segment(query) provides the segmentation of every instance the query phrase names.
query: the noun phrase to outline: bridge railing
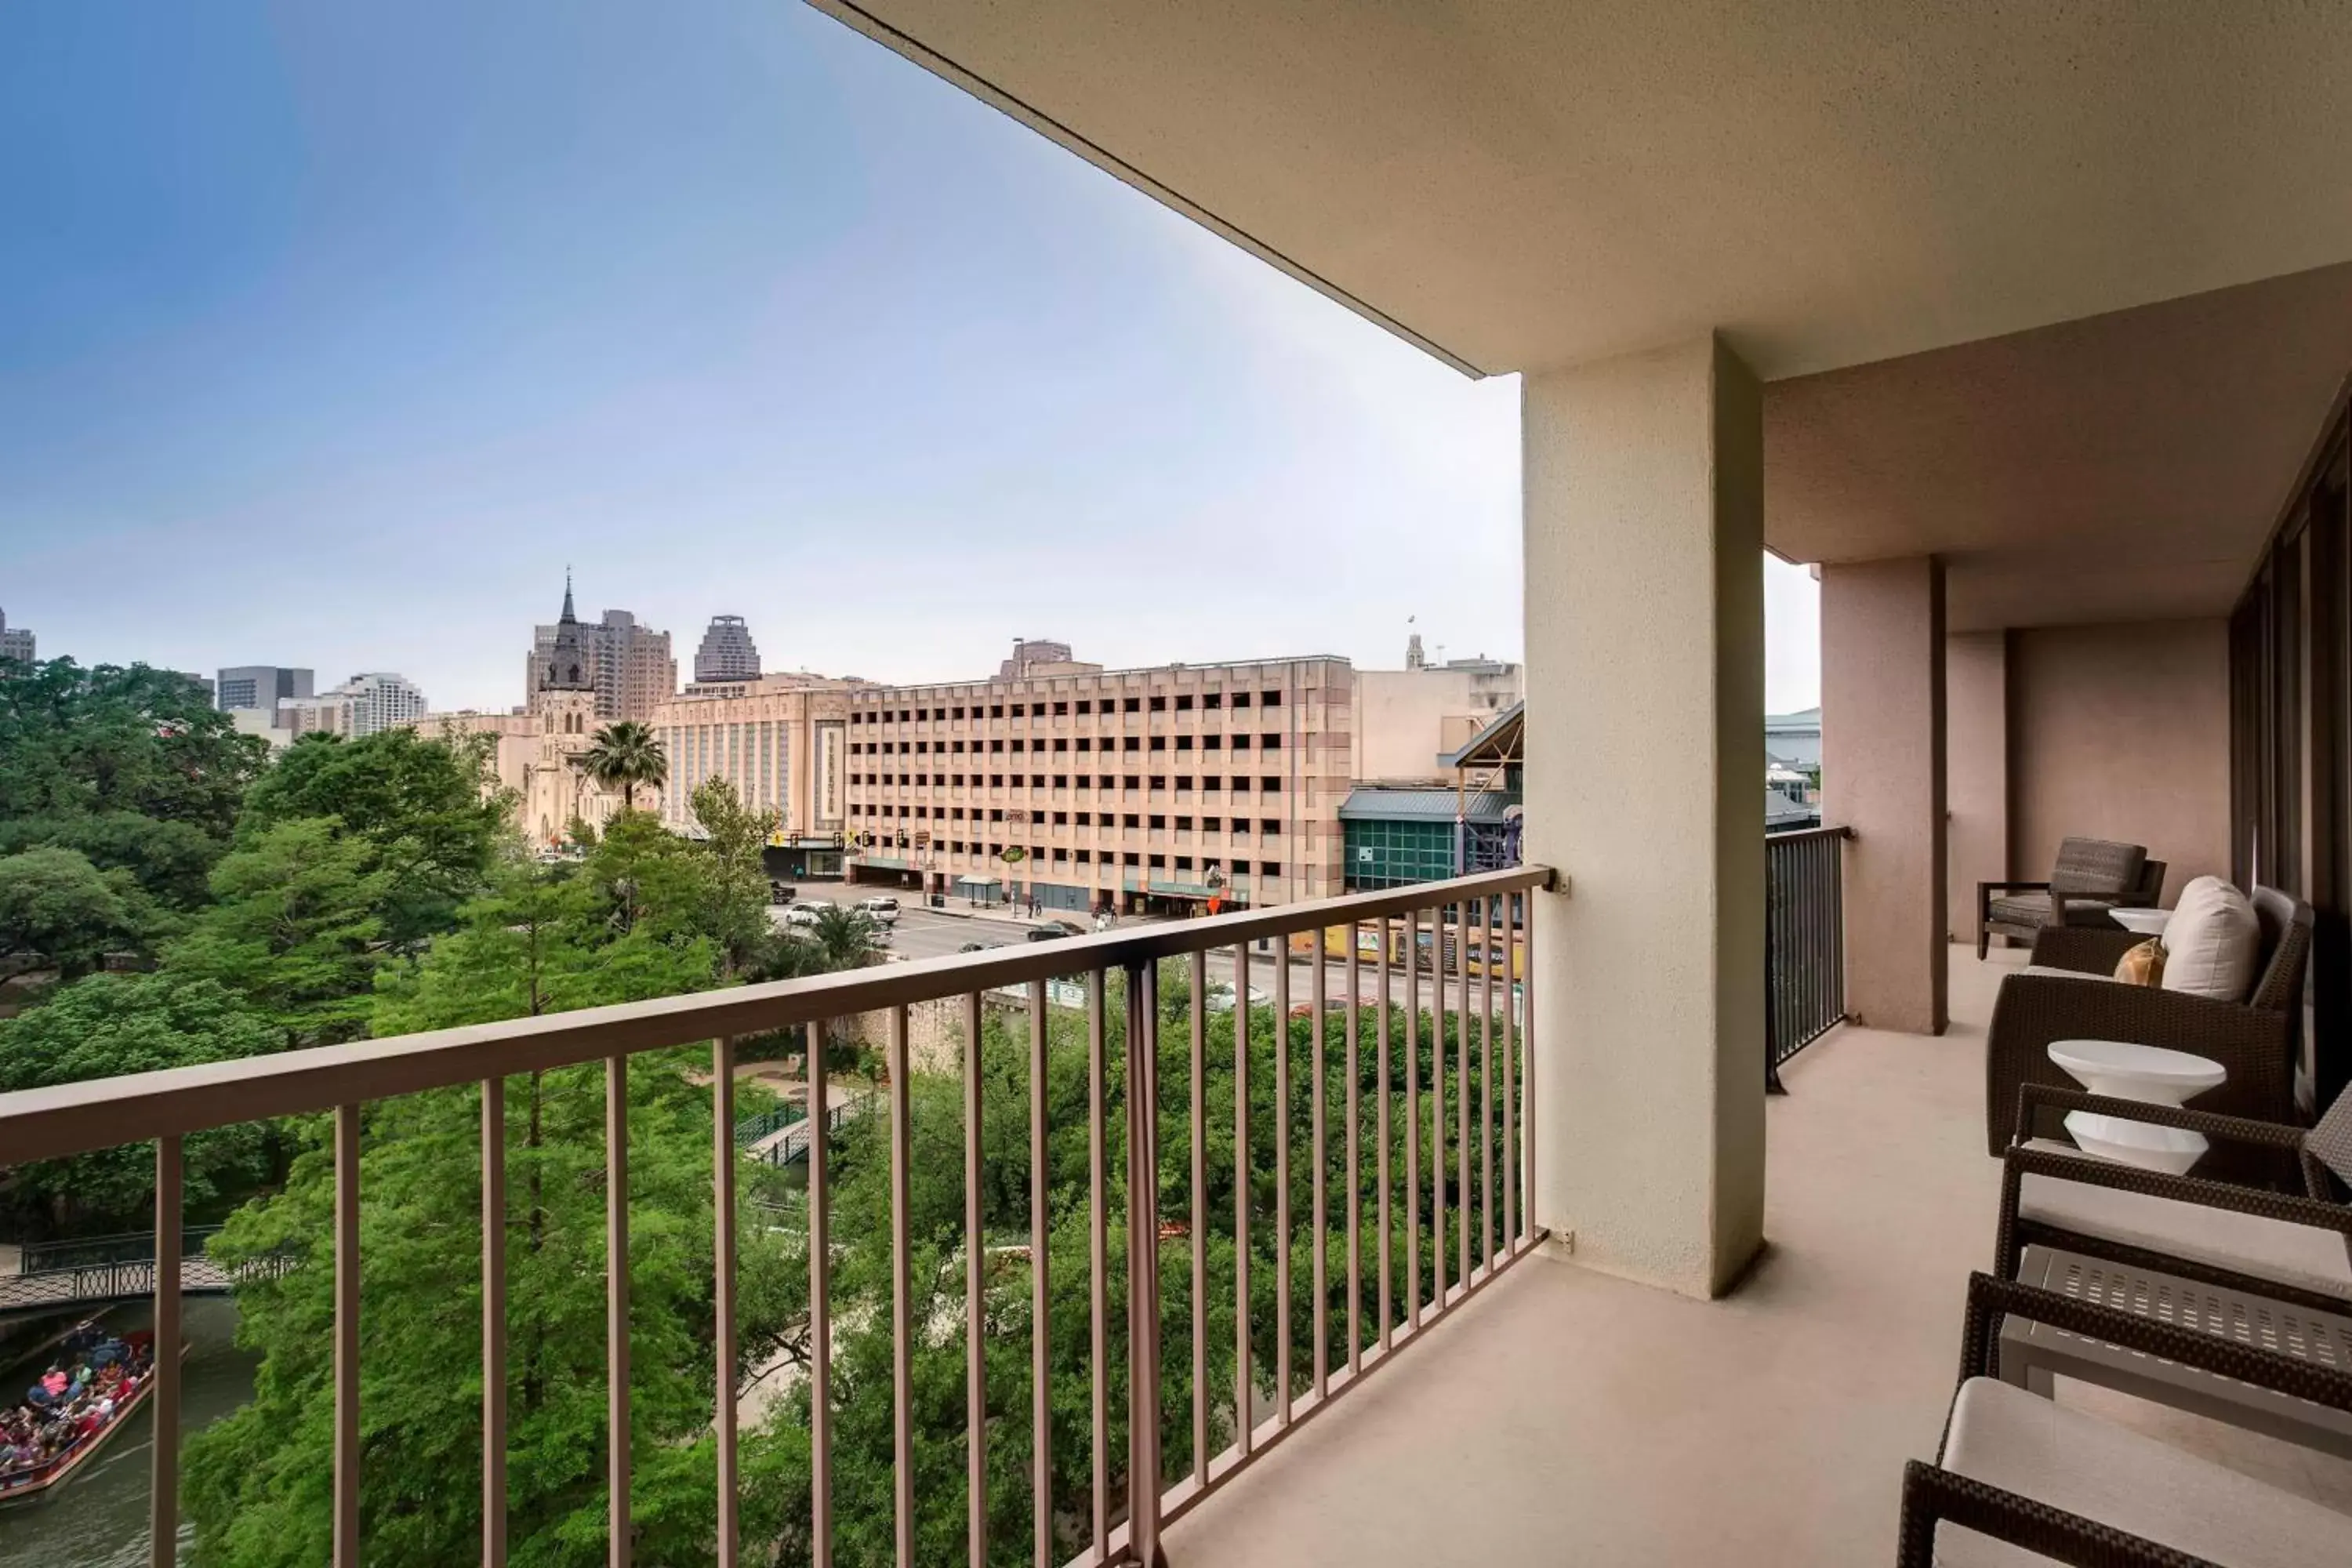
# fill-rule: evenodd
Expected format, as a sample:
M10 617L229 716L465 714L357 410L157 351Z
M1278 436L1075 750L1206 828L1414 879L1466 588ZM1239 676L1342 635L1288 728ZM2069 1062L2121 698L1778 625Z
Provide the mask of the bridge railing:
M156 1262L152 1254L145 1258L105 1259L0 1277L0 1315L51 1309L61 1310L152 1298L156 1289ZM231 1268L201 1256L189 1256L178 1270L180 1289L185 1293L221 1293L243 1279L274 1277L294 1267L300 1260L292 1254L271 1254L249 1259Z
M121 1261L152 1260L156 1239L152 1230L24 1243L21 1247L17 1272L26 1274L85 1268ZM183 1227L182 1256L194 1258L222 1226L209 1225Z

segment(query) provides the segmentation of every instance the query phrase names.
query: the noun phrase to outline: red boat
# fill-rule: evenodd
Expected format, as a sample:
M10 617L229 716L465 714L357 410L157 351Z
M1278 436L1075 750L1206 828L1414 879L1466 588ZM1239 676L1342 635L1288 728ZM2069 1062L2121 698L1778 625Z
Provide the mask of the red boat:
M111 1411L101 1422L37 1464L0 1470L0 1511L28 1506L47 1500L105 1447L152 1394L155 1379L152 1355L152 1335L144 1330L121 1336L131 1353L130 1363L142 1368L121 1384L127 1392L115 1394Z

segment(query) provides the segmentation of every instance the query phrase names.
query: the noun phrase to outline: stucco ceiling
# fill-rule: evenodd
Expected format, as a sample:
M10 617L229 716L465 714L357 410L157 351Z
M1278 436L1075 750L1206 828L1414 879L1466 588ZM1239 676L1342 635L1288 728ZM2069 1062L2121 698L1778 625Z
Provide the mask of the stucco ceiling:
M2284 0L2045 0L2010 7L1904 0L1192 0L1171 5L1073 0L815 0L812 2L1385 326L1474 373L1546 369L1718 331L1767 381L1767 539L1798 561L1946 552L1955 626L2216 613L2234 595L2352 352L2352 5Z
M2284 502L2352 361L2352 264L1769 384L1764 398L1767 540L1794 561L1843 562L1926 552L1946 557L1949 618L1955 629L2217 614L2229 608Z
M2316 0L2042 0L2006 6L1893 0L1194 0L1165 5L1075 0L814 0L820 5L1455 361L1486 372L1546 368L1720 330L1767 379L1893 356L2352 259L2352 7Z

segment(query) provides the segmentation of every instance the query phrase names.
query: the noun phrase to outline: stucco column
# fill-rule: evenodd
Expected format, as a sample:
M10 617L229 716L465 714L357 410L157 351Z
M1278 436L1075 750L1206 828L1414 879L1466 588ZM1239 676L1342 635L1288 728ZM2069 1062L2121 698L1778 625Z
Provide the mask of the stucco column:
M1527 858L1559 869L1571 890L1538 898L1536 945L1537 1221L1572 1243L1578 1262L1697 1296L1718 1294L1735 1280L1760 1243L1764 1174L1761 475L1760 396L1753 374L1711 337L1657 351L1525 378L1523 392L1527 704Z
M1822 568L1821 600L1823 712L1822 821L1854 830L1845 853L1846 1000L1850 1016L1874 1028L1939 1035L1946 1026L1948 955L1947 700L1944 574L1939 561L1919 557Z

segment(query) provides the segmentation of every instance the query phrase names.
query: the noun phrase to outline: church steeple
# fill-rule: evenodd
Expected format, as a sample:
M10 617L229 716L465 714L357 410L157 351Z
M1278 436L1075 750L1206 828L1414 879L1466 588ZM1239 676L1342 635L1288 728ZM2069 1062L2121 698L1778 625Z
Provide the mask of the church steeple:
M580 626L575 613L571 574L567 568L565 595L553 645L547 654L547 663L541 690L594 690L595 685L593 672L589 667Z

